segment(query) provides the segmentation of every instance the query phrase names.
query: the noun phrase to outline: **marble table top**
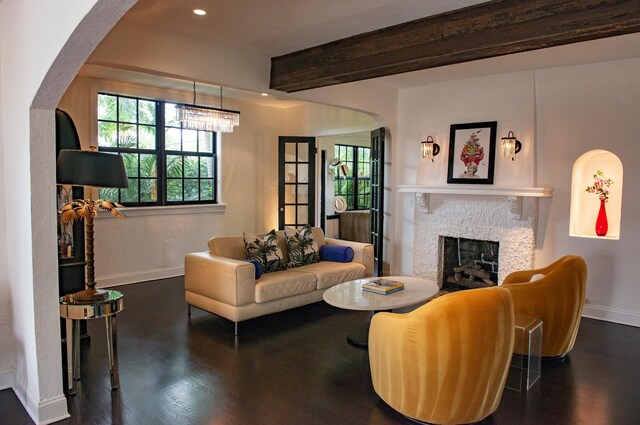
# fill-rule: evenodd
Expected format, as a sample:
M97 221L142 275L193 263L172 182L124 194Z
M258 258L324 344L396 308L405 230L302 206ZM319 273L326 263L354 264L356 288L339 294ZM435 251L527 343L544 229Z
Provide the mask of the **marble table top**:
M389 310L411 306L425 301L432 297L439 291L439 287L433 280L419 277L401 276L384 276L383 279L399 281L405 284L405 289L391 294L386 295L368 292L361 289L361 285L372 278L359 279L342 283L334 286L326 290L323 296L325 301L329 304L336 307L351 310L378 311Z

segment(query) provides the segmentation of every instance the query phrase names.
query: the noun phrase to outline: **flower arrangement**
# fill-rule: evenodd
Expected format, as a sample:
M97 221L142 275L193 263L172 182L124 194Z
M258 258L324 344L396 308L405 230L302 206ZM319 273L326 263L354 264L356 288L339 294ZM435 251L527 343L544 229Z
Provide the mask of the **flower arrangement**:
M609 186L614 183L612 179L605 176L602 170L598 169L593 176L593 185L587 187L585 192L592 193L596 193L600 200L607 202L609 197Z
M463 148L460 157L460 158L468 170L463 173L475 177L479 164L484 157L484 151L482 146L477 142L480 140L475 133L472 133Z

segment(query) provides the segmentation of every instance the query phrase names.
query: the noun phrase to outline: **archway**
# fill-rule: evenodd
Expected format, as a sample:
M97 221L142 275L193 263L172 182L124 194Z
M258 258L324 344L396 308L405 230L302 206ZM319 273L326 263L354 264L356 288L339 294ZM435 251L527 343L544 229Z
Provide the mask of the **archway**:
M20 341L16 341L16 376L14 390L36 423L49 423L68 416L65 397L62 392L61 347L59 337L59 318L56 251L55 204L52 189L55 185L55 132L54 111L63 94L83 64L94 49L124 14L138 0L125 0L117 2L106 0L94 0L93 5L75 28L64 28L72 33L53 61L36 91L29 109L28 131L29 137L28 157L22 160L29 163L30 195L24 195L30 198L30 229L24 229L9 236L9 243L21 236L30 236L16 256L20 263L29 265L29 269L12 278L23 279L22 285L33 285L32 299L18 300L21 294L11 294L13 304L22 307L22 311L14 311L15 333L27 330ZM34 35L43 46L47 43L46 29ZM36 10L41 14L47 14L39 9L40 5L28 4L23 8ZM65 23L69 26L76 22L71 18ZM18 20L28 20L20 15ZM14 114L26 114L24 110Z

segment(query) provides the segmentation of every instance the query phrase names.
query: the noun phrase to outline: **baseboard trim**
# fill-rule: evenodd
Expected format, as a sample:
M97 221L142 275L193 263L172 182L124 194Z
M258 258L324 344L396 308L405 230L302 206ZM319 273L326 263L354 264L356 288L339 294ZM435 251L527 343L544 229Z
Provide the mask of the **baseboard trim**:
M613 309L595 305L585 305L583 309L583 317L586 317L604 321L637 327L640 327L640 314L633 312L623 310Z
M50 424L70 417L67 408L67 402L66 397L62 394L51 399L40 401L36 397L25 384L23 380L18 375L14 369L13 371L14 381L13 390L29 415L36 424L43 425Z
M13 368L9 368L0 370L0 390L8 389L14 387L15 383L15 372Z
M154 269L143 271L99 277L97 280L97 287L102 288L112 287L129 284L162 279L184 275L184 265L171 267Z

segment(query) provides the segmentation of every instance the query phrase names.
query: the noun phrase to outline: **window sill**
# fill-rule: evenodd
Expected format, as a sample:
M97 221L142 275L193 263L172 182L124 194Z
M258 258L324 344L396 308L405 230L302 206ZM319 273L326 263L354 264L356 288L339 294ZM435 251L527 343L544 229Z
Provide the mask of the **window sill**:
M184 205L164 206L142 207L135 207L123 208L122 211L126 217L141 217L146 216L169 215L196 214L224 214L226 209L226 204L203 204L201 205ZM116 218L106 211L101 211L96 218Z

